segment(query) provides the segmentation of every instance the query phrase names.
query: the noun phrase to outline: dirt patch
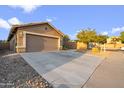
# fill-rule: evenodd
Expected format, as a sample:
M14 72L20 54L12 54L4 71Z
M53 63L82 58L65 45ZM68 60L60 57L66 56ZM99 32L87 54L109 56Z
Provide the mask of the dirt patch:
M4 53L0 53L0 87L3 88L7 88L11 87L18 88L16 87L23 88L37 88L35 87L44 88L48 88L50 87L51 89L52 85L51 85L44 79L26 62L25 61L19 54L9 54L9 52L5 51L1 51Z

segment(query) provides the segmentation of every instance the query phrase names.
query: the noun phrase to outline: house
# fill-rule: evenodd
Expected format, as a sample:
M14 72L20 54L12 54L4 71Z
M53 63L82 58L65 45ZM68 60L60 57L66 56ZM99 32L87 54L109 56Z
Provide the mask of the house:
M112 43L112 39L115 38L120 38L117 36L113 36L108 38L107 39L107 44L111 44ZM115 42L118 44L121 44L121 39Z
M13 25L10 31L8 38L8 40L10 44L10 50L17 52L31 52L48 51L52 51L61 49L62 45L62 39L64 35L63 33L56 28L51 24L48 22L40 22L38 23L32 23L17 25Z
M117 36L112 36L108 38L107 39L107 43L105 45L106 49L120 49L123 45L120 38ZM113 40L114 40L114 41L113 42Z

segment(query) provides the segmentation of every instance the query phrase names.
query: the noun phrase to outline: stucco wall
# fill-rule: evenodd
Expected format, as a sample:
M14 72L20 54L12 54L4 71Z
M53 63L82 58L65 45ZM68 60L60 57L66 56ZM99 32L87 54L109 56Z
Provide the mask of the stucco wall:
M82 42L77 42L77 50L80 50L87 49L87 44L86 44Z
M41 25L29 26L20 28L17 30L22 30L27 32L31 32L43 34L49 35L60 36L58 37L62 36L57 32L56 31L56 30L52 28L52 27L47 24L43 24Z
M105 44L105 47L109 49L118 48L120 48L124 46L124 44L115 44L117 45L111 44ZM103 44L103 46L104 46L104 45Z
M25 52L26 50L25 42L26 40L25 41L26 37L26 32L29 32L42 34L56 36L60 37L61 43L62 41L62 36L57 32L56 31L56 30L52 28L52 27L47 24L42 24L44 25L40 25L30 26L26 27L18 28L17 33L17 46L19 47L16 48L17 52ZM61 48L62 47L62 43L59 44L61 44L60 47Z
M16 35L15 35L11 38L10 43L10 50L12 51L16 51Z
M25 52L25 47L26 49L25 42L25 32L23 31L18 30L17 33L17 41L16 52Z
M19 31L18 29L17 34L17 46L23 46L23 38L24 34L23 36L23 31Z

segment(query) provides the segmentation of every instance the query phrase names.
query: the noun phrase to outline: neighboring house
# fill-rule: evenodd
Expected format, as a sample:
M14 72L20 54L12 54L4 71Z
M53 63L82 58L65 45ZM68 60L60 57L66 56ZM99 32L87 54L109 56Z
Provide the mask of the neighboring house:
M114 42L112 40L113 38L117 38L118 39L120 37L116 36L112 36L108 38L107 39L107 43L105 45L106 49L120 49L123 45L121 42L121 40L118 40Z
M114 36L107 38L107 44L111 44L112 42L112 38L120 38L117 36ZM120 44L121 44L121 40L120 40L115 43Z
M33 52L46 51L50 51L59 50L62 46L62 39L64 35L64 34L55 28L54 26L47 22L42 22L38 23L33 23L18 25L13 25L9 34L8 40L10 44L10 50L17 52Z

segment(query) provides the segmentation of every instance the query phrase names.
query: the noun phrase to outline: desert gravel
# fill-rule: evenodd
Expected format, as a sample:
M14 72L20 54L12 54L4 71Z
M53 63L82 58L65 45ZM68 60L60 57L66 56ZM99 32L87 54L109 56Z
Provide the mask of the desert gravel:
M41 76L28 64L25 61L20 55L21 54L16 54L15 52L15 54L9 51L6 51L0 50L0 88L52 88L52 85L50 84Z

